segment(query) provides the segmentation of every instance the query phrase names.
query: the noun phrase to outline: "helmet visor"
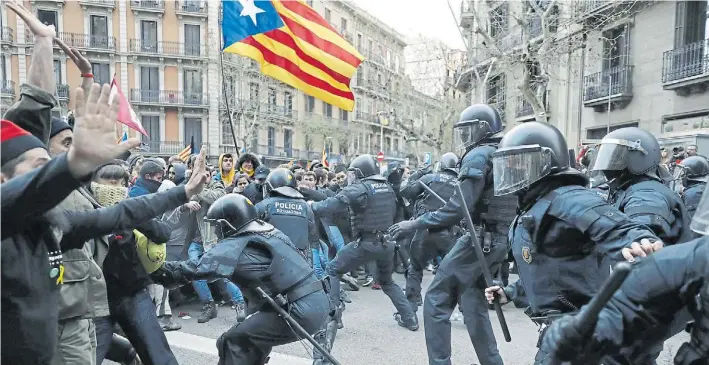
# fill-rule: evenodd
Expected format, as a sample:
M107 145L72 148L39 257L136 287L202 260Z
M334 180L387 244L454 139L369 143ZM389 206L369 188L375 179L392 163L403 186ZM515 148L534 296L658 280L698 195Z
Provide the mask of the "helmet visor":
M706 187L705 190L695 212L690 225L691 230L699 234L704 235L709 235L709 194L706 193Z
M356 182L357 181L357 177L356 172L352 170L348 170L347 173L347 184L350 185Z
M225 238L225 233L223 229L223 225L220 221L222 220L213 219L209 219L205 217L206 226L205 230L206 230L205 234L207 237L205 241L209 241L211 240L213 244L219 240ZM203 243L207 248L207 242Z
M603 139L594 157L589 169L595 171L618 171L626 169L629 165L627 164L630 152L636 151L647 154L638 141L631 141L620 139Z
M505 149L498 149L493 155L494 192L496 196L501 196L517 192L528 187L550 173L552 157L552 153L550 149L541 147L538 145L530 145L528 146L521 146Z
M487 122L481 121L475 121L465 125L456 126L453 131L453 138L454 152L459 156L464 155L469 147L481 140L489 129Z

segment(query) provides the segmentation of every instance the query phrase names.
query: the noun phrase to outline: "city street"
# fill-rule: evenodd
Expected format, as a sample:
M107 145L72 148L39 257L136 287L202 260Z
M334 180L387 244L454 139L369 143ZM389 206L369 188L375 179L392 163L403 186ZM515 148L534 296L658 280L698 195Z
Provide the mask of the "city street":
M353 302L347 306L344 316L345 329L339 331L333 353L343 365L420 365L427 364L427 358L421 314L419 309L420 330L416 332L411 332L399 327L392 318L394 308L383 292L363 287L357 292L349 292ZM167 337L180 364L195 365L216 365L218 360L215 344L215 339L235 322L235 313L228 307L221 307L217 318L205 324L198 324L196 318L199 314L200 306L195 303L173 309L176 316L178 312L188 312L192 319L176 319L184 326L181 331L167 332ZM505 343L494 312L490 311L492 321L498 341L499 348L506 365L530 365L536 351L537 328L524 314L521 310L509 305L503 307L511 332L513 342ZM275 348L268 365L304 365L313 363L310 357L310 344L303 340L305 344L295 343ZM453 365L478 364L463 322L459 320L452 322ZM683 341L687 339L687 334L680 334L668 341L658 365L672 364L672 358ZM430 272L424 272L424 289L430 283L432 276ZM404 282L402 275L395 274L395 278L400 285ZM510 280L517 280L513 274Z

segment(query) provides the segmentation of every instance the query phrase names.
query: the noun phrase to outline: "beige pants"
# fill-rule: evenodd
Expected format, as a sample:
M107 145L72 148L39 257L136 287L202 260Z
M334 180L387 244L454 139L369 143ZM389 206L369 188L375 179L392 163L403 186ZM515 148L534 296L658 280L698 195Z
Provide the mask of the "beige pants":
M96 365L96 348L95 327L92 319L67 319L59 322L57 337L58 335L57 347L51 363L53 365L70 365L77 364Z
M169 302L169 291L162 286L157 284L149 284L148 289L149 293L156 307L156 313L157 317L168 316L172 315L171 308Z

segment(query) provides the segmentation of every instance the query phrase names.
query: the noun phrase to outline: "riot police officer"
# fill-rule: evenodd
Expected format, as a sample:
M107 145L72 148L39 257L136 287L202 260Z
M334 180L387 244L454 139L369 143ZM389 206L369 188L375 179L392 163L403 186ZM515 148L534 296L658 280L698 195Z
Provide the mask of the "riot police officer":
M637 363L633 353L627 353L627 346L639 343L646 347L651 346L656 342L662 343L671 333L672 323L684 318L684 323L694 317L690 341L682 345L676 355L674 364L689 365L708 364L709 357L709 195L704 195L698 205L698 210L691 223L691 229L701 237L689 242L668 247L644 259L634 266L630 274L621 287L603 308L591 333L579 333L570 316L562 318L550 327L543 341L542 349L563 361L581 360L572 364L597 364L603 355L614 355L631 363ZM614 364L611 359L605 358L603 364ZM683 312L690 312L691 316L683 316ZM581 311L589 309L584 307Z
M651 133L636 127L617 129L605 136L602 140L591 170L603 172L608 180L609 192L609 202L636 222L650 227L663 242L668 245L687 241L692 238L686 208L678 195L668 188L663 182L660 169L661 153L659 143Z
M444 257L455 243L455 239L451 231L451 227L416 230L412 239L410 250L410 260L405 290L407 298L415 310L422 304L421 291L421 285L424 269L428 262L437 256ZM454 153L450 152L443 155L440 160L439 171L422 176L420 179L410 178L405 186L401 186L401 196L415 202L414 210L418 217L428 212L435 212L445 204L432 195L420 184L425 184L437 193L439 197L447 201L454 195L456 186L458 182L458 173L457 168L458 158Z
M258 293L258 287L273 297L283 297L291 317L309 333L314 333L324 326L329 310L329 302L321 281L316 278L310 265L288 237L270 224L258 219L258 212L249 199L239 194L229 194L216 200L209 209L205 218L214 228L219 241L213 248L206 252L197 264L191 261L177 262L166 262L154 279L167 287L174 287L175 283L184 285L191 280L218 278L229 279L240 287L249 303L249 307L257 310L242 322L232 327L218 338L217 343L220 365L264 365L273 347L297 341L299 337L290 326Z
M683 168L684 172L683 181L684 190L682 194L682 198L685 204L690 220L694 215L703 192L709 179L709 163L705 157L701 156L692 156L681 161L679 165Z
M570 168L566 141L558 129L548 123L530 122L515 127L506 133L492 157L493 162L495 195L517 195L519 213L511 226L509 236L520 279L503 290L498 286L486 288L486 295L490 302L496 294L504 304L514 298L514 293L524 292L529 303L526 313L542 330L561 314L575 312L590 300L599 288L608 271L600 266L597 254L599 250L616 260L627 259L632 261L634 256L642 256L661 248L662 244L654 233L608 204L599 195L586 188L589 178L577 170ZM549 355L540 349L535 358L535 364L545 364Z
M377 280L385 294L389 297L398 311L396 316L398 324L413 331L418 330L418 322L414 312L408 303L401 288L392 279L394 244L386 233L386 229L393 224L396 212L395 193L384 177L380 175L379 163L373 156L365 154L359 156L352 161L348 169L349 185L344 188L335 196L320 202L312 202L312 208L317 216L333 216L346 213L349 206L352 216L353 241L339 251L328 267L331 288L330 295L332 301L339 307L339 296L341 276L370 261L376 261L378 275Z
M497 271L507 255L506 233L516 208L516 200L508 198L494 199L492 192L492 166L491 155L496 150L499 137L495 136L503 130L502 121L497 110L486 104L476 104L465 109L454 127L454 143L462 157L458 177L463 197L454 194L444 206L435 211L426 213L414 220L402 222L390 227L390 233L396 236L406 231L452 227L460 222L464 216L461 199L465 199L478 230L472 233L481 236L491 271ZM488 315L488 308L483 294L482 271L469 236L463 235L443 259L425 296L423 313L429 364L444 365L451 364L450 342L451 330L449 318L458 303L465 319L465 324L479 360L483 365L503 364Z

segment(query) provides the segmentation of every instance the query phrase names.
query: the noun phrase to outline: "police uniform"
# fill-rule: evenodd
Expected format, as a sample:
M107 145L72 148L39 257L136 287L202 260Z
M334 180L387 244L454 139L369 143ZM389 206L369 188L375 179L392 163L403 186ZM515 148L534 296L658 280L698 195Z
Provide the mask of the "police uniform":
M183 284L189 280L225 278L237 284L250 304L259 310L240 323L232 327L218 338L217 343L220 365L258 365L265 364L273 347L296 341L300 339L290 326L255 290L258 286L273 297L280 294L285 298L289 315L309 333L314 333L324 325L329 311L329 302L322 283L316 278L310 265L288 237L270 224L256 219L257 213L252 204L244 214L247 198L237 194L229 194L215 201L207 214L207 218L217 229L218 243L204 255L198 263L192 261L178 262L167 262L153 277L164 285L172 286L176 283ZM239 208L232 207L241 204Z
M421 285L424 269L430 260L438 256L443 257L449 252L455 241L450 227L435 227L428 229L420 229L415 232L411 242L410 253L410 260L406 282L406 295L412 306L416 310L419 302L421 302ZM425 190L421 184L425 184L447 202L454 194L458 178L456 172L450 168L439 172L425 175L417 180L410 179L407 185L403 186L400 193L402 197L411 200L415 200L414 209L419 216L427 212L432 212L441 208L444 204Z
M312 266L313 263L313 254L312 250L318 248L319 240L315 216L310 207L304 199L294 198L282 196L271 196L255 205L259 215L262 220L271 224L286 235Z
M690 220L695 214L698 204L700 201L707 184L705 182L689 181L683 192L682 197L684 203Z

